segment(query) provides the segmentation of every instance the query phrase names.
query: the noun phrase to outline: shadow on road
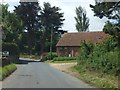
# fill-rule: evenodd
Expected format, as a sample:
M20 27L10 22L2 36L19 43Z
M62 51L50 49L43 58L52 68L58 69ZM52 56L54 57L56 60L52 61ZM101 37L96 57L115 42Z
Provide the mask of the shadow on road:
M34 62L38 62L40 61L30 60L29 59L27 60L19 59L19 63L18 61L17 64L26 64Z

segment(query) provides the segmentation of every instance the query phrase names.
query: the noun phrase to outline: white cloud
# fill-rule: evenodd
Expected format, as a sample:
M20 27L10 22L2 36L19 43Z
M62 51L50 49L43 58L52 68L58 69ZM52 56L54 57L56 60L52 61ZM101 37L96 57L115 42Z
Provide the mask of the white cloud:
M40 6L43 6L43 2L48 2L52 5L50 6L56 6L61 8L61 12L64 12L64 17L65 19L64 24L62 28L62 29L67 30L70 32L76 32L75 23L76 23L74 17L76 16L75 9L75 8L79 6L79 5L86 9L87 15L90 20L90 24L89 29L91 31L101 31L103 27L104 23L107 19L106 18L100 19L97 17L92 16L94 15L94 13L89 6L89 4L95 5L93 4L95 4L94 0L83 0L85 1L81 0L39 0ZM11 0L13 1L7 0L3 0L5 1L10 5L9 10L13 10L14 8L14 6L18 5L20 0Z

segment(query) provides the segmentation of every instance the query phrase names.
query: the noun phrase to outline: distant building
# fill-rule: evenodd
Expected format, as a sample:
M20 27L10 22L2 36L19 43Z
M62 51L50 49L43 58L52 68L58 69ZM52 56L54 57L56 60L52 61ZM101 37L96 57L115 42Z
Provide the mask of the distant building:
M104 32L80 32L76 33L66 33L62 36L64 37L61 37L56 46L57 48L57 52L59 56L76 56L80 55L80 43L84 41L86 42L90 42L95 44L100 43L102 43L108 35L109 34L105 34Z

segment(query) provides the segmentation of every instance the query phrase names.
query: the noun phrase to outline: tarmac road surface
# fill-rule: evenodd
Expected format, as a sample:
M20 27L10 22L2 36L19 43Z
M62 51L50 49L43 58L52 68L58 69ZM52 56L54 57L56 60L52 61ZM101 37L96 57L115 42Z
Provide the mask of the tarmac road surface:
M17 70L8 77L2 82L2 88L93 88L93 87L74 77L70 75L60 71L52 67L47 63L35 61L33 61L29 59L27 59L21 58L21 64L17 64Z

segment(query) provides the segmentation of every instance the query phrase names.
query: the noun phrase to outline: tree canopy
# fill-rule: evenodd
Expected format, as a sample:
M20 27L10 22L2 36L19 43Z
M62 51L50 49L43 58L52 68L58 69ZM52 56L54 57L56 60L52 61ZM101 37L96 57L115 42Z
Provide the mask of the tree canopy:
M63 17L63 13L60 12L61 9L59 7L53 6L53 7L49 4L51 3L45 2L44 1L44 6L41 11L41 27L42 31L41 34L42 32L41 39L42 43L41 48L44 49L43 44L44 46L47 45L48 51L51 43L51 38L53 39L53 43L52 44L54 45L52 45L54 48L58 40L58 32L57 34L59 27L60 29L63 24L64 19L65 20Z
M16 6L15 5L15 10L12 12L8 11L8 4L6 5L0 5L1 8L2 6L2 15L0 14L2 17L2 23L0 23L4 32L6 36L5 42L15 42L19 46L21 54L22 53L26 53L31 54L40 53L38 54L45 52L49 52L50 48L50 45L52 45L52 47L55 47L60 35L59 34L58 32L62 25L63 25L63 21L65 20L63 17L63 13L62 13L60 8L55 6L51 6L50 3L44 3L43 8L40 7L42 6L39 6L38 0L35 1L37 2L20 2L20 5ZM51 48L53 49L54 52L55 50L55 48ZM52 39L52 43L51 41Z
M13 12L14 13L10 13L8 10L8 4L4 5L1 5L2 9L2 29L6 37L4 41L7 42L13 42L18 44L19 43L20 35L22 27L22 20L21 22L20 18L18 18L16 14Z
M76 23L76 28L78 32L83 32L88 31L89 25L89 20L87 16L86 17L86 12L80 5L77 9L76 7L76 15L78 16L75 17Z
M120 38L120 1L118 2L99 2L99 0L96 0L96 4L95 5L91 5L90 3L90 6L94 12L95 13L94 16L96 16L100 18L101 20L103 17L107 17L109 19L115 20L116 22L116 24L112 25L114 24L108 21L107 23L106 21L106 24L103 30L107 33L109 33L111 35L119 36Z
M15 10L14 11L17 15L18 16L20 17L23 22L24 28L24 30L27 30L26 34L27 32L28 34L28 39L27 37L28 42L29 54L33 53L32 52L33 47L34 49L35 43L35 32L39 30L40 28L40 15L39 14L41 9L39 5L38 1L36 2L20 2L20 5L16 6L15 5Z

